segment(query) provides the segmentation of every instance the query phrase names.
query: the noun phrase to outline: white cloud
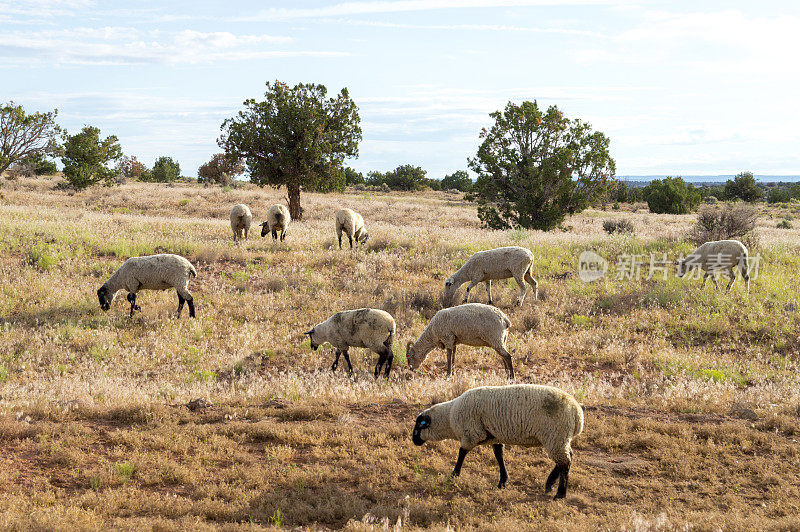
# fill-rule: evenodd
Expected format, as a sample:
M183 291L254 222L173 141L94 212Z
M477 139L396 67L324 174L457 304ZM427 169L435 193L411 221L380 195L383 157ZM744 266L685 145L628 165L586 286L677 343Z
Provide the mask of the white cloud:
M33 32L7 32L0 35L0 63L21 64L30 64L37 61L48 63L56 61L61 64L89 64L104 65L162 63L167 64L196 63L211 63L219 61L239 61L272 58L310 56L334 57L348 55L337 51L293 50L278 50L265 48L266 45L291 43L292 39L288 37L267 35L237 35L227 32L213 32L207 33L191 30L184 30L176 33L144 32L130 27L107 27L103 28L78 28L65 30Z
M529 33L558 34L597 37L604 37L604 34L592 31L578 29L551 27L530 27L496 24L414 24L396 23L368 20L346 19L336 19L328 21L337 24L344 24L354 26L359 26L400 29L447 31L460 31Z
M347 16L354 15L454 9L513 7L565 5L589 5L594 4L603 5L627 3L616 0L468 0L402 0L396 1L345 2L317 8L272 8L260 11L254 15L240 19L251 21L267 21L306 18Z

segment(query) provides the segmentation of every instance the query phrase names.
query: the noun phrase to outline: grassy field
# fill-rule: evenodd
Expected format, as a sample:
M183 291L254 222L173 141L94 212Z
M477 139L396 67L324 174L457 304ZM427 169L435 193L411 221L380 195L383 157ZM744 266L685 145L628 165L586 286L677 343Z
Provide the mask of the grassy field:
M608 259L627 254L678 256L693 249L684 239L694 217L590 210L567 221L569 232L482 231L473 207L446 193L304 195L305 219L290 226L284 245L260 237L258 226L271 202L283 202L284 192L249 186L232 190L186 185L130 184L73 194L54 189L55 179L3 181L0 199L0 527L6 529L255 529L263 527L380 530L396 527L571 530L800 529L800 328L797 274L800 269L798 230L775 229L776 221L797 207L764 208L759 224L760 271L747 294L739 281L728 294L688 279L612 279L586 284L575 275L579 252L592 248ZM496 490L497 471L490 447L470 452L459 480L449 478L459 445L452 441L415 447L409 438L415 415L434 401L447 400L476 385L506 383L500 358L489 350L460 346L452 378L444 377L445 353L433 351L417 375L406 370L404 344L419 335L438 308L444 279L476 251L503 245L521 245L533 249L541 299L514 308L515 282L495 283L495 300L513 321L509 342L519 382L549 383L571 392L585 406L585 430L576 441L569 496L556 503L542 491L552 464L541 449L508 448L509 488ZM384 308L397 319L396 369L388 380L371 378L375 354L351 350L358 378L331 372L332 347L312 352L303 332L338 310L367 306ZM191 283L199 317L175 319L175 292L140 292L141 313L129 319L124 295L104 314L94 292L127 257L160 252L179 253L194 262L199 276ZM371 238L363 251L337 249L333 213L346 205L363 213ZM250 240L234 244L227 212L238 201L251 205L255 218ZM602 229L603 219L623 216L633 220L636 236L607 236ZM192 411L186 403L201 397L212 405ZM471 300L486 302L485 288L477 287Z

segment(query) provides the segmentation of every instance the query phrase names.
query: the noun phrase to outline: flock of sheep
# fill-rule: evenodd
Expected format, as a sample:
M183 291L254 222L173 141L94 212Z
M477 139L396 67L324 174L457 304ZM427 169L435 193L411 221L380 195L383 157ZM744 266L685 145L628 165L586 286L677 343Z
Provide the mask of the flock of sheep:
M499 488L505 487L508 478L503 458L503 445L543 446L556 465L545 482L545 493L559 480L556 499L565 497L572 458L571 442L583 430L583 410L574 397L557 388L540 385L517 384L513 385L475 388L450 401L434 405L416 417L412 438L416 445L450 438L460 442L459 454L452 476L458 476L466 453L479 444L492 444L500 471ZM517 304L522 305L527 293L527 283L533 287L534 299L538 299L538 283L532 274L533 253L517 245L477 252L444 283L445 299L452 303L460 286L469 282L462 304L439 310L415 342L409 342L406 347L407 363L412 370L417 369L431 350L441 348L447 352L447 374L451 375L457 344L493 348L502 359L508 378L514 379L513 359L506 346L511 321L502 311L492 305L491 281L514 277L520 289ZM393 346L396 330L395 319L381 309L363 308L338 312L306 332L313 350L327 342L337 349L331 370L335 371L343 354L351 376L353 371L348 351L350 347L370 349L379 355L374 371L376 379L382 371L388 378L394 357ZM195 317L195 306L187 285L197 272L187 259L171 253L129 258L97 292L101 310L108 311L119 290L127 290L131 317L140 307L135 303L138 290L176 289L179 301L178 318L186 302L191 317ZM724 271L731 275L730 290L737 268L749 286L747 249L737 240L706 243L677 264L679 277L697 266L705 271L704 282L710 276L716 287L715 272ZM344 232L352 246L365 243L368 237L362 216L350 209L341 209L334 217L340 250ZM262 238L270 232L274 241L284 241L291 218L286 206L277 204L270 207L262 227ZM230 210L230 221L235 240L247 239L253 215L247 205L237 204ZM486 284L489 305L467 302L470 290L481 282Z

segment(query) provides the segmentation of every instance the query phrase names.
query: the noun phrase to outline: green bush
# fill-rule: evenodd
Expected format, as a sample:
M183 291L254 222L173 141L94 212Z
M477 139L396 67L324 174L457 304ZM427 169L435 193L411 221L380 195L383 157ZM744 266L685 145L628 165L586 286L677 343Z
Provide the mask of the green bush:
M731 200L739 199L746 202L754 202L763 199L763 191L758 186L751 172L744 172L735 176L733 180L727 180L724 188L725 200Z
M792 229L793 227L792 223L787 219L785 218L781 220L781 221L777 223L776 227L782 229Z
M77 190L81 190L98 183L103 182L107 185L112 185L119 174L120 170L107 167L110 162L119 160L123 156L117 137L112 135L102 140L100 138L100 131L97 127L85 126L79 133L67 136L64 145L64 153L62 160L64 167L64 176L68 183Z
M471 189L473 182L466 171L459 170L445 176L441 181L441 190L447 190L456 189L462 192L467 192Z
M180 176L180 166L178 162L167 156L162 156L157 159L154 164L152 169L149 174L149 180L155 182L175 182Z
M699 205L701 198L700 192L692 185L686 183L681 177L667 177L662 180L657 178L644 188L644 197L651 212L667 214L686 214L692 211Z
M772 204L776 203L780 203L789 202L791 198L789 192L785 189L777 187L772 187L769 191L767 195L767 201Z

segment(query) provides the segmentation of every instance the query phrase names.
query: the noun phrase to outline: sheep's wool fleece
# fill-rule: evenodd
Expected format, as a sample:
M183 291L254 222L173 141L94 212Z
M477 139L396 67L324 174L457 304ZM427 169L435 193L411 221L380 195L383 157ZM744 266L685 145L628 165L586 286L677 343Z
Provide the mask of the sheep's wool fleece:
M390 337L394 337L395 329L395 319L388 313L380 309L363 308L361 309L338 312L313 329L320 334L320 340L324 339L333 345L342 348L348 347L373 348L382 344Z
M509 278L519 270L523 273L530 266L534 259L533 254L530 250L517 246L510 246L475 252L459 270L457 274L462 272L466 273L465 279L477 279L484 280Z
M445 429L440 438L434 437L429 439L441 439L450 438L460 440L463 447L468 450L476 445L486 443L498 443L518 445L526 447L542 446L550 452L561 449L583 430L583 411L578 402L569 394L555 387L541 385L519 384L515 385L478 387L470 390L453 400L433 406L427 411L433 420L432 429L448 424L452 433L448 436Z
M162 290L172 288L185 288L191 275L196 277L196 270L188 260L180 256L172 254L158 254L147 256L130 258L113 274L106 284L115 290L124 288L131 292L135 292L142 289L155 290Z
M249 227L252 220L252 214L248 206L244 204L238 204L233 206L230 212L230 220L234 230L238 227Z
M723 269L737 266L741 256L747 257L748 251L744 244L736 240L720 240L707 242L698 247L692 254L687 257L688 265L699 265L706 269L713 266Z
M363 229L364 223L362 216L356 212L348 208L344 208L336 213L336 221L337 229L342 228L346 232L352 236L358 231Z
M269 209L267 215L267 219L270 229L278 229L285 228L291 222L291 217L288 209L286 206L279 204L274 204Z
M474 346L494 347L494 341L502 337L503 333L510 327L510 320L503 312L494 306L478 303L468 303L440 310L434 316L423 334L427 333L432 334L447 346L450 342L444 342L451 336L455 336L458 343Z

